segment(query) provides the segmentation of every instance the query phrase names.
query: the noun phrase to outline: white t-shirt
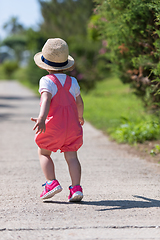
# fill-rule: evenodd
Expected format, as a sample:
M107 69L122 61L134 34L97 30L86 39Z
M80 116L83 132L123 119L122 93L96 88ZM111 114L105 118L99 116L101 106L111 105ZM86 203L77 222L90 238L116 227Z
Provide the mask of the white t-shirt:
M57 92L57 87L56 85L49 77L45 76L40 79L39 88L39 92L40 94L44 91L50 92L52 94L52 98L54 97ZM71 82L71 87L69 91L73 96L76 100L76 98L80 93L80 88L78 83L76 79L77 78L71 77L72 83ZM65 82L66 78L66 74L60 73L56 74L54 74L58 79L62 85L63 86Z

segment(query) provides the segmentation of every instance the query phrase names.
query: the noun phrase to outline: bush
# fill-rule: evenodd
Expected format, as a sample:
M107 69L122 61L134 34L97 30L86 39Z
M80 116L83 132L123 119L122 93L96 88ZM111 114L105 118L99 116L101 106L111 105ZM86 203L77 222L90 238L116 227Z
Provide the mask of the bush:
M149 106L153 109L159 108L160 96L157 92L159 93L160 85L160 66L159 62L160 46L160 38L159 40L160 32L160 5L158 0L117 0L110 0L106 1L96 0L97 6L96 14L100 17L97 25L102 38L102 39L107 41L106 56L111 62L111 69L117 73L123 83L129 83L136 93L143 101L146 107Z
M31 84L37 86L38 88L40 78L43 76L47 75L48 74L46 70L40 69L35 63L33 59L33 57L31 57L28 64L26 71L26 75L27 79Z
M153 121L151 122L142 121L138 123L130 122L125 122L127 123L120 125L116 130L115 129L111 135L117 142L122 143L127 143L131 144L139 142L140 143L142 143L148 140L155 140L159 139L160 133L160 126L158 122Z
M4 72L5 76L5 78L10 79L12 78L13 74L18 68L19 66L18 67L18 62L16 61L8 61L10 60L6 61L2 64L2 71Z
M101 46L100 42L90 40L83 38L85 39L80 38L82 39L73 39L73 40L70 44L70 54L74 57L75 61L75 68L71 73L72 76L76 77L77 81L78 80L81 87L84 91L87 91L94 88L97 82L103 79L106 72L105 66L105 62L102 57L98 55L99 50ZM105 74L104 72L105 69Z

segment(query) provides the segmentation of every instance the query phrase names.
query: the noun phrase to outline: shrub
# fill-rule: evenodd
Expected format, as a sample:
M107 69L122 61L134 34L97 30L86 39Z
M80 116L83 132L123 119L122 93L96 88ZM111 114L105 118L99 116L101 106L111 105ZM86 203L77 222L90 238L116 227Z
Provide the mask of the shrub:
M5 75L5 78L11 79L13 75L13 73L17 70L19 66L17 61L8 61L10 60L6 61L2 64L2 68Z
M96 41L89 40L84 38L85 39L80 38L82 39L73 39L73 42L71 42L70 47L70 51L71 55L75 58L75 64L76 62L75 68L71 73L71 75L77 78L81 87L84 91L87 91L94 88L97 82L103 79L104 77L105 62L102 57L98 55L99 50L101 46L100 42ZM106 69L105 72L106 74Z
M117 73L123 83L129 83L136 93L143 101L146 107L149 106L153 109L159 108L160 97L159 93L160 85L160 66L159 62L160 46L160 5L158 0L109 0L105 1L100 0L96 0L97 6L96 15L98 12L99 20L97 25L102 38L102 39L107 41L106 56L107 60L109 58L111 62L111 69Z
M116 130L115 129L111 135L117 142L122 143L127 143L131 144L139 142L140 143L142 143L148 140L155 140L159 139L160 131L160 126L158 122L153 121L151 122L142 121L138 123L130 122L125 122L127 123L120 125Z

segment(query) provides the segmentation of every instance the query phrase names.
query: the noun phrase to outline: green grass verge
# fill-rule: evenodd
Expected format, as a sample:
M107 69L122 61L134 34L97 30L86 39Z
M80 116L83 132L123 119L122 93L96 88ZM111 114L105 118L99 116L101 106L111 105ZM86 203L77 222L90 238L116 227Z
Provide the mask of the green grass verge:
M119 142L127 142L131 143L138 142L143 142L147 140L157 139L160 135L159 124L154 123L159 121L157 117L146 112L140 99L137 98L131 91L128 85L124 85L117 77L111 77L101 82L97 83L97 87L88 93L86 94L82 92L82 96L84 100L85 108L84 115L85 119L93 124L97 128L102 130L106 133L110 134L113 138ZM143 127L146 125L146 128Z

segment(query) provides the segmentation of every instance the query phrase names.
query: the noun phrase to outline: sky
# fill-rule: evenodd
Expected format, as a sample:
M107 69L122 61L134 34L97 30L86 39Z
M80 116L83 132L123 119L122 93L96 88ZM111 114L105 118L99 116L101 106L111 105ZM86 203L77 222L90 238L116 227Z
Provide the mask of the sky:
M18 17L18 21L25 27L33 27L35 30L37 26L38 28L38 23L40 23L42 19L40 10L40 6L38 2L38 0L0 0L0 39L2 40L6 35L5 31L3 29L3 25L10 20L11 17Z

